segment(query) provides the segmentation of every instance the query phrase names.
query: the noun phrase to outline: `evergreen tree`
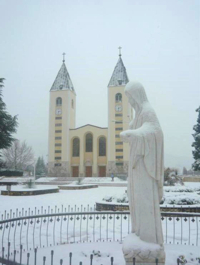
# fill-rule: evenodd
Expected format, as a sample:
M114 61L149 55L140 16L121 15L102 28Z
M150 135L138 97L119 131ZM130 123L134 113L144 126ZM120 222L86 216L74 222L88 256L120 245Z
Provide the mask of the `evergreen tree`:
M0 78L0 150L3 149L10 147L12 143L15 139L13 138L12 134L16 132L17 124L17 116L12 117L6 110L6 105L3 101L2 97L2 90L3 86L4 78Z
M36 175L44 175L46 173L46 169L43 157L39 157L36 164Z
M194 135L193 133L194 141L192 145L192 148L193 146L195 150L192 151L193 155L193 157L195 161L192 166L193 170L196 171L200 171L200 105L199 108L195 110L198 114L197 123L198 124L194 125L193 130L195 131Z

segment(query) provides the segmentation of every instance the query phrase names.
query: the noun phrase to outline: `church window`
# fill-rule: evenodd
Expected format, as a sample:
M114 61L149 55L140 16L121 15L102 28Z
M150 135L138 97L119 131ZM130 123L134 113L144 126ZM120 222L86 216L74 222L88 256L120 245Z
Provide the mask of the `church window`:
M116 159L123 159L123 156L116 156Z
M120 138L119 134L118 134L114 136L117 138Z
M61 106L62 104L62 98L60 97L59 96L56 100L56 106Z
M61 150L55 150L55 153L61 153Z
M116 152L123 152L123 149L116 149Z
M55 117L56 120L58 120L62 119L62 117Z
M118 130L123 130L123 128L119 127L121 128L115 128L115 130L120 131Z
M60 143L56 143L55 146L62 146L62 144Z
M86 152L92 152L93 150L93 137L91 133L88 133L86 136Z
M115 121L115 124L122 124L122 121Z
M80 149L80 142L79 138L74 138L73 141L73 157L79 157Z
M55 157L55 160L61 160L61 157Z
M104 137L100 137L99 140L99 156L106 156L106 138Z
M115 114L116 117L122 117L122 114Z
M116 145L122 145L124 143L122 142L115 142Z
M61 124L60 122L59 124L55 124L55 126L58 126L56 127L61 126L63 125Z
M59 136L60 137L55 137L55 140L61 140L63 138Z
M115 102L117 103L122 102L122 94L121 93L117 93L115 97Z
M62 133L62 130L55 130L55 133Z

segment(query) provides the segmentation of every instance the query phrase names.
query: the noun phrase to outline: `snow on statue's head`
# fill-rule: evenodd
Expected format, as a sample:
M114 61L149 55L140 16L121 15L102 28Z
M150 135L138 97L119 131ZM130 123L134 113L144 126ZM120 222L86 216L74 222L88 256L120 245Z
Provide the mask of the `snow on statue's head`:
M132 104L134 108L135 106L135 102L141 107L143 103L148 102L148 101L144 88L141 83L137 82L130 82L126 85L125 89L125 93L129 99L131 106Z

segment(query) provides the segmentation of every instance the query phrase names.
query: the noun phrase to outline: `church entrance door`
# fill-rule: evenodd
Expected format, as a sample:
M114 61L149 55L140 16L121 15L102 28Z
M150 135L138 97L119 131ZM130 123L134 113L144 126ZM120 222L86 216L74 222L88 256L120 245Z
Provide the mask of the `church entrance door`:
M86 177L92 177L92 166L86 166Z
M99 166L99 177L106 177L106 166Z
M72 169L72 177L79 177L79 167L77 166L73 166Z

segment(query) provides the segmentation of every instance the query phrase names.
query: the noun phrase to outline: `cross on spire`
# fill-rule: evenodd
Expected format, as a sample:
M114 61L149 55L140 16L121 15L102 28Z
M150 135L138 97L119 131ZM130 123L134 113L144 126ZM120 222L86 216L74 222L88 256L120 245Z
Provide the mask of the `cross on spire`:
M121 57L121 51L122 47L118 47L119 51L119 57Z
M65 53L61 54L63 55L63 64L65 61Z

